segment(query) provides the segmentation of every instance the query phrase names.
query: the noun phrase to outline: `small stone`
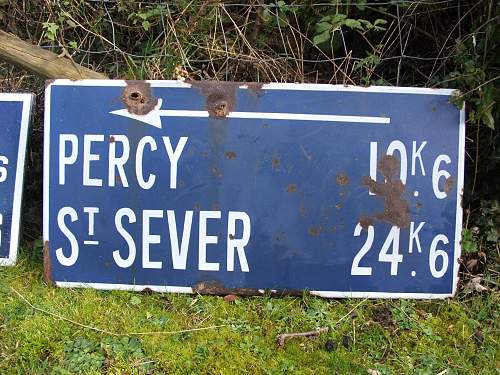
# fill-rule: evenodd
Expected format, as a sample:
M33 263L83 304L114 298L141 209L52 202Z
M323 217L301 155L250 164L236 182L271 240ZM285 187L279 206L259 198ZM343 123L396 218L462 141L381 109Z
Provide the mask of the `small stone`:
M333 340L329 339L328 339L325 344L325 349L327 352L331 352L335 350L337 346L337 345Z
M342 345L347 349L351 346L352 342L352 338L348 335L344 335L342 339Z
M484 341L484 335L481 329L477 328L475 331L473 336L477 346L480 347L481 347Z

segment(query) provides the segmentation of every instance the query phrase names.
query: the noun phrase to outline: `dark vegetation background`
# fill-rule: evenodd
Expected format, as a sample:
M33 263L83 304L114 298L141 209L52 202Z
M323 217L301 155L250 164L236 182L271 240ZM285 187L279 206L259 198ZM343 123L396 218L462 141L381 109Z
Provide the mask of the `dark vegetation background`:
M466 168L463 198L464 215L462 285L459 298L468 298L469 293L497 290L499 279L500 208L499 203L500 175L499 90L499 4L493 0L469 0L377 1L373 0L289 1L237 0L231 1L196 0L162 1L32 0L0 1L0 28L69 59L114 78L139 79L186 79L269 82L304 82L361 85L389 85L452 88L461 90L454 100L458 106L465 102L467 111ZM29 259L37 264L41 262L41 245L43 92L44 83L41 78L5 63L0 63L0 87L2 91L32 91L38 95L29 151L26 182L23 235ZM498 298L489 296L489 302L498 307Z

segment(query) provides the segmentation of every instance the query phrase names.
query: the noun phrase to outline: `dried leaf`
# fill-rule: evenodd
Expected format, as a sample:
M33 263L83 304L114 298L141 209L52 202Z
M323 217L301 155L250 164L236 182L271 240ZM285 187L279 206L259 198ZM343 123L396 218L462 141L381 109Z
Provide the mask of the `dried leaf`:
M229 303L230 303L234 302L237 298L236 295L232 294L231 294L224 296L224 300Z
M473 271L477 266L479 261L477 258L472 258L474 259L469 259L466 263L466 267L469 271Z
M465 287L465 290L472 292L481 292L486 291L489 289L480 284L482 279L481 277L474 277L469 281Z

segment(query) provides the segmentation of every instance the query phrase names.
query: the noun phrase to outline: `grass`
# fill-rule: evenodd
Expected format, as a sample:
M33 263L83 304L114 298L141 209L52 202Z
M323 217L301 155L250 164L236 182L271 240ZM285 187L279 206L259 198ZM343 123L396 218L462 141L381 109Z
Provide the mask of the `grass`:
M498 374L500 370L499 340L499 295L492 292L441 301L325 300L306 295L300 298L272 298L268 297L240 298L230 304L221 297L174 294L143 294L117 291L109 292L86 289L59 289L43 284L41 259L24 251L16 267L0 269L0 374L144 374L236 374L241 373L266 374L368 374L370 369L382 374ZM330 331L315 339L299 338L287 340L283 349L276 345L276 334L309 330L324 326L330 327ZM207 326L205 330L192 331Z

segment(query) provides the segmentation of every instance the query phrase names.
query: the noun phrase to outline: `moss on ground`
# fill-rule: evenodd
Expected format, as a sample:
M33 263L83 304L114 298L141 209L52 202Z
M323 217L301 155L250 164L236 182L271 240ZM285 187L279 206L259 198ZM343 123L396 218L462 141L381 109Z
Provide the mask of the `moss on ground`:
M220 297L172 294L144 294L114 291L108 292L85 289L59 289L45 286L42 280L42 269L39 261L22 255L16 267L0 269L0 374L146 374L235 374L239 373L268 374L368 374L370 369L385 374L498 374L500 365L498 328L499 300L497 293L476 294L445 301L324 300L306 295L300 298L272 298L268 297L240 298L230 304ZM316 339L303 338L288 340L282 349L276 345L276 335L280 333L309 330L327 325L331 330ZM202 327L213 327L206 330L170 333Z

